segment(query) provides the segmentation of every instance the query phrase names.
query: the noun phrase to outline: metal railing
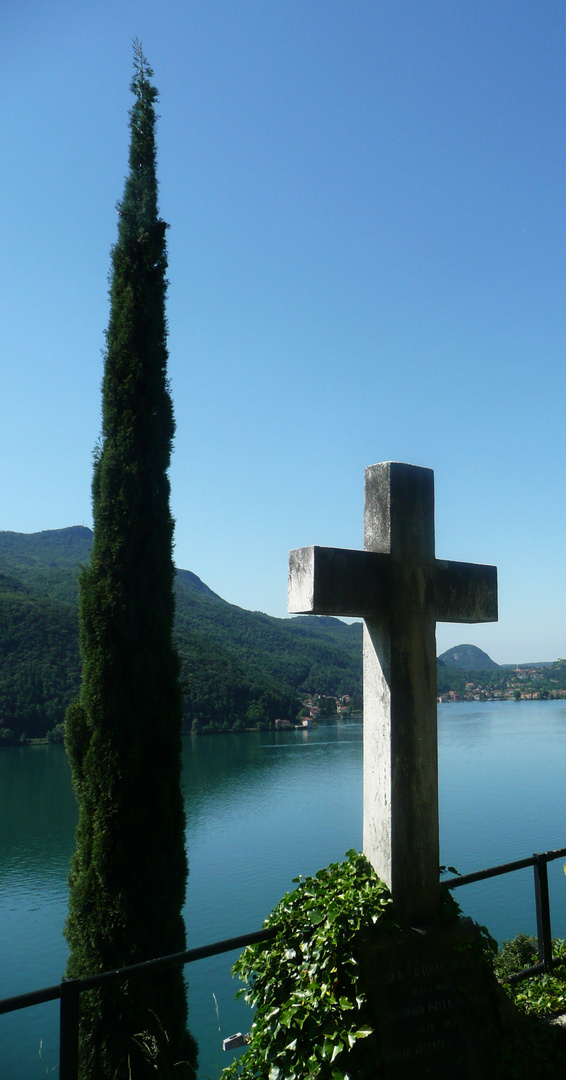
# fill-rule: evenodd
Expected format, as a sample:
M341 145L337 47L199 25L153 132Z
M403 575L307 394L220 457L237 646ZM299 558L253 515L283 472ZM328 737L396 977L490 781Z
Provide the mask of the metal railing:
M518 981L533 975L549 973L558 961L552 954L552 943L548 878L548 863L566 856L566 847L538 854L534 853L531 857L504 864L471 874L445 879L443 883L451 889L512 872L532 866L534 871L534 883L537 925L538 951L538 963L510 976L504 981Z
M58 984L36 991L0 1000L0 1015L54 1000L60 999L60 1035L59 1080L78 1080L80 994L106 983L123 981L129 978L160 971L235 950L240 950L251 944L270 940L276 936L281 928L276 926L256 932L128 966L79 979L65 980Z
M0 1015L59 999L60 1003L60 1045L59 1080L78 1080L80 994L105 983L122 981L126 979L186 964L227 952L244 949L248 945L273 939L282 928L278 926L121 968L76 980L65 980L58 984L32 992L0 1000ZM551 971L557 961L552 954L552 945L547 863L566 856L565 847L473 873L445 879L443 884L452 889L533 866L539 959L535 965L508 977L508 981L515 981Z

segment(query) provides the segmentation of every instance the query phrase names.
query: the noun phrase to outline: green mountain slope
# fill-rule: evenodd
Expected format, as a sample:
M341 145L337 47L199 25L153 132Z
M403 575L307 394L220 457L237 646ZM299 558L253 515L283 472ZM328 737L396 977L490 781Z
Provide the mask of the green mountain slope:
M250 612L225 602L189 570L178 570L176 588L177 603L176 630L185 691L184 710L186 729L247 727L259 721L272 721L277 717L295 717L301 693L347 694L361 701L361 624L348 625L335 618L305 617L279 620L258 612ZM85 527L76 527L33 534L0 532L0 616L2 631L0 683L0 728L9 729L17 740L24 732L29 737L40 737L62 721L66 706L77 692L80 675L77 634L77 580L80 566L89 560L93 534Z
M20 581L0 572L0 724L5 740L22 736L34 737L43 735L61 721L67 705L76 692L79 682L78 622L75 607L48 599L34 592Z
M77 581L80 565L89 561L92 544L92 531L86 527L77 526L66 529L43 531L38 533L28 534L0 531L0 572L7 573L30 587L34 592L50 598L76 605L78 594Z

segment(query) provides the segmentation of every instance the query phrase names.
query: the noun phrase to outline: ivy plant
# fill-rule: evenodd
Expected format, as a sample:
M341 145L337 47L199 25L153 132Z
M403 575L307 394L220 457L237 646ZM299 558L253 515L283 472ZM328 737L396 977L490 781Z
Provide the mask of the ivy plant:
M293 879L298 888L285 895L263 925L281 928L273 941L248 946L232 969L246 985L238 992L256 1009L248 1048L242 1057L222 1072L222 1080L305 1080L311 1076L321 1080L344 1080L374 1077L376 1064L374 1031L357 953L367 935L400 929L389 891L363 855L350 850L342 864L334 863L311 877ZM443 917L453 917L460 909L450 898L443 907Z
M342 864L334 863L311 877L293 879L298 888L285 895L263 925L278 928L275 939L247 947L232 970L246 984L239 992L255 1010L248 1047L242 1056L222 1072L221 1080L373 1080L380 1074L380 1052L359 960L370 936L404 929L397 918L390 893L364 856L351 850ZM565 1074L566 1056L562 1031L541 1024L537 1017L556 1011L566 1011L566 966L550 976L504 986L525 1016L525 1061L518 1062L512 1053L500 1076L538 1075L542 1078ZM496 958L497 946L485 927L477 927L479 952L500 978L536 961L536 940L523 935L506 945ZM446 889L438 915L439 923L459 918L460 908ZM553 941L554 955L566 958L566 941Z

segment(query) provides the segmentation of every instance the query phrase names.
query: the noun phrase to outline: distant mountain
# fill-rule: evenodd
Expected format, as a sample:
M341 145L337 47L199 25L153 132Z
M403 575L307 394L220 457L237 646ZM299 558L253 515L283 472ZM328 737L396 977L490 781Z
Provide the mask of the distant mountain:
M448 668L469 671L489 671L498 669L499 665L490 658L489 655L474 645L467 644L463 644L448 650L441 654L438 658L439 663L443 664Z
M228 604L189 570L176 571L176 632L184 689L184 721L187 730L240 728L278 717L295 717L301 695L306 691L331 695L349 694L361 704L361 624L348 625L335 618L306 616L287 619L277 619ZM30 534L0 531L0 728L9 729L16 736L40 737L62 721L67 704L77 694L80 678L77 605L79 569L89 561L93 533L84 527L76 527Z

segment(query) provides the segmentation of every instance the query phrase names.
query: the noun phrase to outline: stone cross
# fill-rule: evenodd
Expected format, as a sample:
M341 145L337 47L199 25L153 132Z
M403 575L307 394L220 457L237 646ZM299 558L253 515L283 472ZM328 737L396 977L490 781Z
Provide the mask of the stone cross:
M364 618L363 670L364 710L363 761L364 816L362 849L383 881L388 885L400 913L411 922L424 922L434 913L439 901L439 856L436 656L436 621L472 623L497 620L497 568L435 559L434 514L434 475L432 470L395 462L372 465L365 472L365 534L363 551L318 547L302 548L289 552L289 613L359 616Z

